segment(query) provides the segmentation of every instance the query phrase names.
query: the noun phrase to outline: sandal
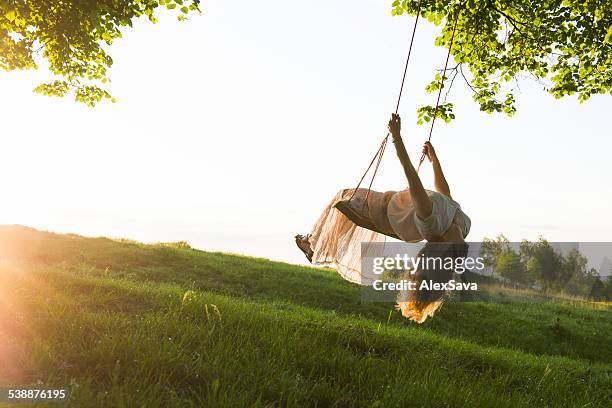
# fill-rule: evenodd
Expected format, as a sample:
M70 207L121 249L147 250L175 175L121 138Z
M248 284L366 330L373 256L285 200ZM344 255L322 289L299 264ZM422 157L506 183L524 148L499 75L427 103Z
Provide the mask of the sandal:
M300 250L304 253L309 262L312 263L312 257L314 254L312 250L309 242L310 234L306 234L308 235L297 235L295 236L295 240L296 244Z

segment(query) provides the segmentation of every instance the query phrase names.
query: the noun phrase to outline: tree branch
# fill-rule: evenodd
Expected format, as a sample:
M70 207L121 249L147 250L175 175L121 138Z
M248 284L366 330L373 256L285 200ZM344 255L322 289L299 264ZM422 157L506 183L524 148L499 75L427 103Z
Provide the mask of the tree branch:
M448 87L443 100L443 103L446 103L447 98L449 94L459 71L459 66L462 64L458 64L453 68L454 70L454 74L450 82L449 87Z
M459 71L461 74L465 82L475 95L480 96L481 94L481 92L480 92L474 88L465 75L462 69L462 67L463 66L459 65ZM500 103L501 103L497 98L491 97L495 102Z
M512 25L514 29L518 32L524 37L529 38L533 40L534 39L530 37L522 32L520 28L516 25L519 24L525 26L525 24L516 20L515 20L502 11L498 9L490 3L489 4L490 8L497 12L501 15Z

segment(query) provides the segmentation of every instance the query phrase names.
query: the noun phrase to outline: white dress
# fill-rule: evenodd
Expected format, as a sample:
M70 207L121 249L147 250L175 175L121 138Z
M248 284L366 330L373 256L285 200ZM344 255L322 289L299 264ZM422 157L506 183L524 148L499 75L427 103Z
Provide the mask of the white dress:
M390 223L395 233L403 240L407 242L417 242L425 239L429 240L441 237L446 232L454 221L461 229L464 239L468 234L471 226L471 222L469 218L461 209L459 204L450 197L434 191L426 190L429 197L432 201L433 206L431 215L427 218L423 220L417 216L409 190L403 190L393 195L388 205L387 215Z
M395 236L406 242L416 242L440 236L455 222L461 229L465 238L469 232L471 221L461 209L458 203L446 196L430 190L426 190L433 203L432 215L423 221L416 215L409 190L380 192L363 189L347 189L339 191L324 210L311 231L309 241L313 253L312 264L334 267L345 279L358 284L370 284L362 281L361 266L361 255L374 256L382 256L380 245L368 245L372 243L386 242L386 235ZM361 227L336 208L341 201L376 227L377 231Z

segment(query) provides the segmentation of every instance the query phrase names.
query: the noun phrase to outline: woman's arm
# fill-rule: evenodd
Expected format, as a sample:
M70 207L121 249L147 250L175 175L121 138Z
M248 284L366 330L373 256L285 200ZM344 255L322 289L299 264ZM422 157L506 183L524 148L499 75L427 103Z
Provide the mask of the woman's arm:
M423 148L423 152L428 158L432 164L433 169L434 173L434 183L436 191L447 196L451 198L450 190L449 186L445 177L440 163L434 148L430 142L426 142Z
M398 114L392 114L388 127L393 139L397 154L405 174L407 178L413 203L417 214L422 219L426 219L431 215L433 206L432 202L427 194L417 173L411 162L401 137L401 120Z

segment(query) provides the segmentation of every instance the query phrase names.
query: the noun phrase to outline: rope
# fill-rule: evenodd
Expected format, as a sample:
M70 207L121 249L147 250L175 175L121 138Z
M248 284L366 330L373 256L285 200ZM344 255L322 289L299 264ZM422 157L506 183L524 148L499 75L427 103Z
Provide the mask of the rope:
M389 136L389 131L384 138L378 150L371 161L348 201L350 202L359 188L375 161L377 162L366 194L366 198L364 202L364 207L367 201L374 179L375 178L384 153ZM395 113L397 114L401 100L408 68L410 58L413 46L416 31L421 11L422 0L419 0L416 16L413 28L409 47L404 69L400 88L395 109Z
M453 29L452 33L449 47L445 62L444 69L440 81L440 86L437 98L431 125L429 132L428 141L431 141L434 124L436 119L443 86L446 75L449 60L451 53L452 48L457 25L459 13L460 13L463 0L460 0L458 6L454 21ZM425 153L422 153L417 169L417 173L418 172L425 158Z
M377 174L388 140L390 134L388 132L357 185L348 201L352 200L375 161L376 165L370 181L364 202L362 208L362 212L367 204L370 191L374 180ZM459 0L457 11L455 15L452 34L441 80L441 84L437 98L431 125L429 132L428 141L431 141L433 130L439 107L440 100L445 77L454 41L459 15L463 4L463 0ZM417 26L421 11L422 0L419 0L417 11L410 42L399 93L396 105L395 112L397 115L401 99L407 73L408 66L412 50ZM425 158L424 152L421 156L416 172L418 172Z
M369 195L375 177L377 173L385 151L388 140L388 134L383 140L382 145L381 143L380 153L378 157L377 163L375 168L373 174L371 181L370 181L364 202L362 206L362 211L365 207L368 200Z
M415 36L417 26L420 15L422 0L420 0L417 7L417 11L412 33L408 52L405 65L401 84L397 102L395 110L395 114L399 113L398 112L403 90L407 72L408 67L411 54ZM389 135L387 133L387 138Z

